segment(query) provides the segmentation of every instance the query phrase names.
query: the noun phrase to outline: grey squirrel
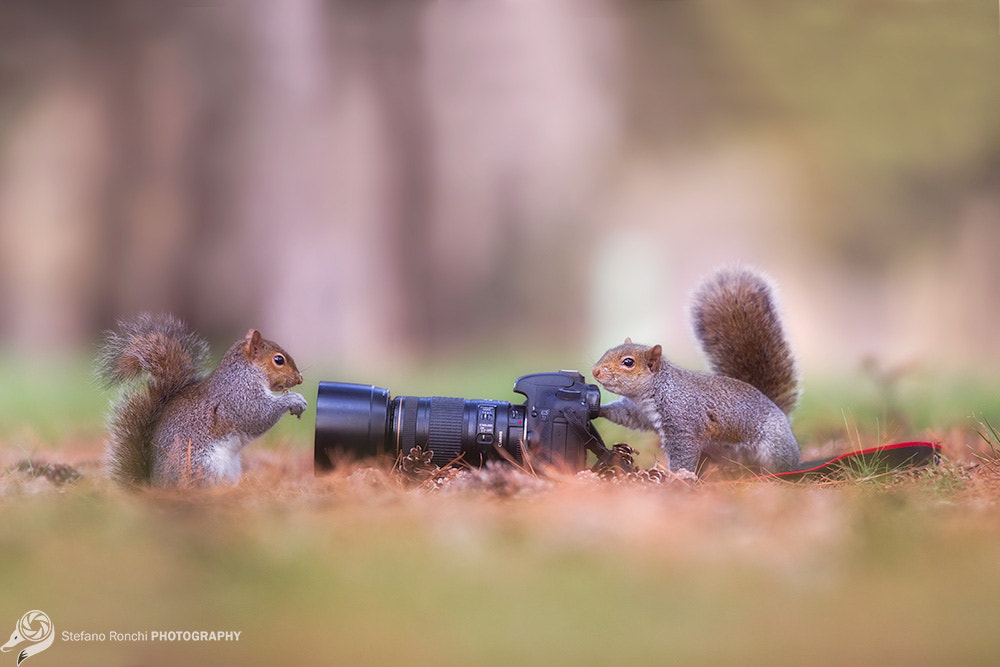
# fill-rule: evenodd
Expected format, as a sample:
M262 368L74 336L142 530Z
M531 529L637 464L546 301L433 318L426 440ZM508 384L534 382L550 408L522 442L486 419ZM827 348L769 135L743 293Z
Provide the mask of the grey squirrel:
M98 373L109 386L127 383L118 401L112 405L109 420L108 466L111 477L125 486L144 485L170 486L237 481L242 471L241 449L273 426L286 411L299 418L308 405L303 395L287 390L303 381L292 357L285 350L253 329L229 348L216 369L206 374L203 369L208 352L208 344L172 315L143 313L131 320L119 322L120 331L107 333L98 361Z
M721 269L707 279L695 294L692 309L693 329L710 363L712 374L678 368L663 357L661 345L647 346L633 343L630 339L606 352L593 367L592 376L608 390L625 397L600 407L600 416L629 428L655 431L660 437L671 470L695 473L702 457L722 463L731 463L756 472L781 472L794 469L800 462L800 453L788 416L797 403L799 393L796 363L786 339L769 282L759 273L747 268Z

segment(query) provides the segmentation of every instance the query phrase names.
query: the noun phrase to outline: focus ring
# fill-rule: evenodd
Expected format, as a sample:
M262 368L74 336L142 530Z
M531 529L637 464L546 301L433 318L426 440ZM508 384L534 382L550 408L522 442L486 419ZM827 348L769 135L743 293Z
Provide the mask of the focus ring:
M401 397L401 404L402 418L400 426L400 432L399 447L400 451L404 456L408 454L412 448L416 445L416 432L419 398L412 396Z

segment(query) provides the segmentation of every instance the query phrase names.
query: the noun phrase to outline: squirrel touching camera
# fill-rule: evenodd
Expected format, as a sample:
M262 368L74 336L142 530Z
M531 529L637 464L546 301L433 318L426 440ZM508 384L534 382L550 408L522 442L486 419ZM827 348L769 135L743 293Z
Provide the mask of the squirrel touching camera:
M623 344L608 350L592 368L592 377L606 389L623 397L600 408L600 416L628 428L657 432L671 471L697 473L700 459L739 466L758 473L776 473L796 469L801 454L788 417L799 397L797 366L784 333L770 283L758 272L745 268L720 270L708 278L695 294L691 310L694 332L711 366L711 374L687 370L670 363L663 355L661 346L638 345L627 338Z
M237 481L242 471L241 449L271 428L287 412L299 418L308 405L303 395L287 390L303 381L294 361L285 350L253 329L229 348L216 368L210 373L203 372L209 346L174 316L144 313L134 319L118 323L120 331L107 334L98 363L98 373L108 386L126 384L121 397L112 407L109 420L108 467L112 478L124 485L184 486Z
M645 346L630 341L608 350L591 369L595 381L623 398L600 406L585 422L599 415L625 427L657 432L671 471L699 473L699 463L706 459L763 473L778 473L796 469L801 458L788 416L798 402L798 374L769 282L757 271L741 268L720 270L703 282L692 302L693 329L710 364L711 374L682 369L664 358L661 345ZM145 313L119 324L120 331L107 334L98 363L99 374L109 386L125 385L109 416L108 468L112 478L124 485L174 486L238 481L242 468L241 449L271 428L287 412L300 417L308 405L303 395L288 390L303 381L294 361L285 350L253 329L231 346L213 372L203 372L208 345L175 317Z

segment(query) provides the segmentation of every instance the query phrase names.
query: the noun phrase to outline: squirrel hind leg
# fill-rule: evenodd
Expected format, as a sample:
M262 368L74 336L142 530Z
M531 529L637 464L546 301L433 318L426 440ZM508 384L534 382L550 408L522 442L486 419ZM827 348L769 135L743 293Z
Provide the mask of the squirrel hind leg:
M696 475L702 455L701 449L696 442L689 440L675 440L661 440L661 446L667 457L669 471L676 473L684 470Z

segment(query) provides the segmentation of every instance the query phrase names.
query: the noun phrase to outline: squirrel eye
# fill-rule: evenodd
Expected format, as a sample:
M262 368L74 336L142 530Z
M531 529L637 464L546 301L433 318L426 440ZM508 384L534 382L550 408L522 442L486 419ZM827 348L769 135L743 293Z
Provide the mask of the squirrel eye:
M273 360L274 364L279 367L285 365L285 357L280 353L274 355Z
M626 357L621 360L622 365L628 368L632 368L635 364L634 358L630 357Z

